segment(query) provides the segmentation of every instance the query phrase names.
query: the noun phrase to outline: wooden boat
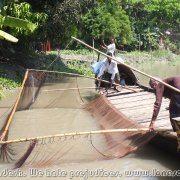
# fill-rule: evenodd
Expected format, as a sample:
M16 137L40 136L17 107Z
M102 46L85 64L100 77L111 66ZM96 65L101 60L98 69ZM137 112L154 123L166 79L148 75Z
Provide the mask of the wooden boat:
M130 119L148 128L150 123L153 111L153 108L155 100L155 96L153 91L151 88L141 85L137 78L131 69L128 68L122 64L118 64L118 67L120 74L122 73L126 75L126 85L127 89L125 88L121 88L117 91L110 89L106 92L106 96L108 100L113 106ZM158 129L158 128L171 129L171 131L158 132L151 142L153 144L160 148L180 157L180 153L177 152L177 137L176 133L172 131L172 127L169 118L169 113L168 109L169 105L169 99L167 99L163 98L163 99L160 111L157 119L155 124L155 128Z

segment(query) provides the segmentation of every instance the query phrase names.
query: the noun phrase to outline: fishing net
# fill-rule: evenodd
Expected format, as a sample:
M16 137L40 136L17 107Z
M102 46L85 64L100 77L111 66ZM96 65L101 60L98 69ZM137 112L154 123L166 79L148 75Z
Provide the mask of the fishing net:
M177 145L178 143L177 151L180 152L180 120L176 119L177 120L174 120L176 132L177 134Z
M111 103L104 96L100 96L94 87L94 80L90 78L79 75L68 73L34 70L27 70L23 85L16 102L14 106L6 108L6 115L1 116L1 145L0 157L2 162L9 163L14 168L18 168L22 166L45 167L55 165L70 163L74 163L94 161L122 157L129 153L134 151L141 146L149 141L155 135L152 133L138 131L134 132L103 132L103 130L126 128L140 128L144 127L129 119L123 114L113 107Z

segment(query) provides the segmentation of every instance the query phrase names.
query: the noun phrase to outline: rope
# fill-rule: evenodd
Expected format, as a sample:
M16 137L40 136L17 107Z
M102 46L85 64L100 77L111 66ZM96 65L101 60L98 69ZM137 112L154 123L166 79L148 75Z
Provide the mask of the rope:
M58 54L56 58L47 66L47 69L49 69L52 65L60 56L60 50L58 48ZM69 43L66 45L65 50L67 48L72 41L72 38Z
M107 155L103 153L95 147L92 141L92 138L90 133L90 142L93 148L100 154L104 157L109 158L107 159L114 157L110 155Z
M76 85L80 99L81 99L82 103L84 103L84 101L80 93L80 91L77 80L77 76L76 79Z
M47 69L49 69L54 62L59 58L59 52L58 50L58 54L54 60L48 65Z

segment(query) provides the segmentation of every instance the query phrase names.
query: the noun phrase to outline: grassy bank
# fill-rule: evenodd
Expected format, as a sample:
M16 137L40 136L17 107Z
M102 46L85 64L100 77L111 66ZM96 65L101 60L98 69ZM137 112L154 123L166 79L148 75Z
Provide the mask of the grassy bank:
M33 54L33 56L34 64L29 65L28 68L49 70L56 71L67 72L85 75L88 76L93 76L93 73L91 67L86 64L84 64L79 61L73 61L66 63L62 61L61 60L57 55L57 52L52 52L52 53L45 55L38 55L37 53L36 59ZM3 62L3 66L1 63L0 66L0 100L4 97L7 90L11 90L20 86L26 69L25 67L20 67L18 64L18 68L14 66L13 68L12 65L7 63L5 67ZM28 61L32 61L31 57L30 59L29 57Z
M92 61L92 51L86 50L87 49L84 50L75 50L77 51L69 50L64 50L60 51L60 55L71 55L79 57L80 57L84 60L79 61L77 59L75 60L70 60L70 59L66 61L62 60L61 62L60 58L57 58L58 51L53 51L49 53L46 55L41 55L37 54L29 55L29 58L23 59L23 62L26 62L26 67L17 65L15 63L12 67L12 64L5 64L7 65L3 66L2 67L0 63L0 99L1 99L6 91L6 90L10 90L19 87L21 83L26 68L45 69L56 71L70 72L73 73L82 74L88 76L94 76L92 70L90 66L90 64ZM144 52L140 52L136 51L134 52L117 54L117 56L123 57L121 58L124 59L127 64L132 64L132 62L135 67L138 67L138 64L145 63L145 62L152 63L162 61L167 61L172 65L176 66L175 65L180 62L180 56L174 54L169 51L160 51ZM88 57L89 58L90 56L89 63L86 63L82 62ZM95 61L97 56L95 52ZM103 58L105 57L100 57Z
M10 72L9 69L5 69L0 68L0 100L6 95L6 91L9 90L15 89L16 88L20 86L21 85L21 81L23 74L20 70L20 72ZM6 67L8 68L8 66Z

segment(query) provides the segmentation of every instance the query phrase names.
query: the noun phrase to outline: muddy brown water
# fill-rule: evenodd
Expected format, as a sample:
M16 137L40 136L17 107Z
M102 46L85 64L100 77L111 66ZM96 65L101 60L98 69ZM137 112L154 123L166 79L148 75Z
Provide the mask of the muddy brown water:
M141 71L158 78L164 79L171 76L180 75L180 61L174 62L170 62L166 61L158 62L147 61L143 63L131 63L130 65L135 68L136 68ZM147 86L148 86L149 78L136 72L135 73L136 75L139 79L141 83Z
M134 153L130 154L125 157L118 159L104 160L98 161L93 161L77 163L69 163L61 164L54 166L43 168L38 168L30 167L26 166L20 169L16 170L12 170L10 164L0 164L0 175L1 179L11 179L12 177L15 179L58 179L113 179L152 180L171 179L174 175L174 179L179 179L180 173L179 167L180 167L179 159L178 159L167 153L160 150L154 146L147 144ZM49 126L49 132L45 131L45 128L42 128L39 132L38 126L40 126L39 122L34 130L33 135L39 135L52 134L53 129L49 125L48 121L51 121L48 117L50 114L51 118L56 112L45 110L42 112L37 114L32 112L33 116L28 114L31 112L20 112L15 116L17 124L16 125L14 121L12 125L13 126L12 131L10 135L11 138L15 137L19 137L27 135L32 133L28 132L28 128L31 124L29 123L30 119L33 121L38 121L42 115L44 116L45 126ZM93 119L89 116L87 120L87 114L79 111L75 110L71 113L66 109L62 110L60 116L65 114L68 121L67 127L63 126L66 131L70 127L69 131L73 129L85 130L97 128ZM167 64L163 62L163 63L146 64L136 65L137 68L149 74L163 78L174 75L180 74L180 64L173 65ZM12 105L14 101L17 94L17 90L9 94L4 101L0 102L0 107L5 106L4 102L6 102L7 109ZM147 79L142 76L136 75L139 77L140 81L147 85ZM82 145L78 147L80 151L81 150L86 150L87 147ZM5 109L1 109L0 116L4 113ZM28 120L25 124L22 120L27 118ZM85 123L84 119L86 119L88 123ZM74 117L76 117L76 122L75 124ZM23 129L22 124L26 126ZM20 134L21 128L23 130ZM55 108L53 111L57 111ZM58 115L56 118L59 119Z

